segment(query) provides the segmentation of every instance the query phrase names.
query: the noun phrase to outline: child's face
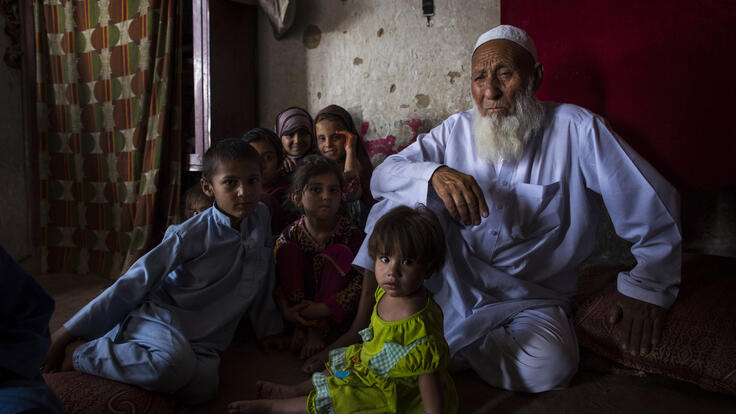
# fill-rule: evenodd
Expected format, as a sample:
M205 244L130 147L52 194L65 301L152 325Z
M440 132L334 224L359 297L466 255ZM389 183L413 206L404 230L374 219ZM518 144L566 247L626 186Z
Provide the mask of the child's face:
M203 192L210 197L214 197L217 207L231 219L231 225L236 228L242 219L252 213L256 208L262 193L262 180L259 162L234 160L220 161L210 183L203 179L201 181Z
M210 207L211 207L212 203L207 200L203 198L198 198L191 204L186 206L185 215L185 219L188 219L200 213Z
M389 295L393 297L404 297L409 296L415 293L421 288L426 277L424 269L416 260L409 258L402 257L396 253L395 255L379 255L375 261L374 270L377 282L385 291Z
M298 157L305 155L310 149L312 145L312 138L311 134L304 130L299 130L293 134L281 136L282 145L287 154Z
M337 162L343 162L346 153L345 150L346 137L342 134L336 134L337 131L344 129L339 123L325 119L318 122L315 126L318 148L322 156L333 160Z
M341 198L341 191L339 179L333 173L328 173L310 178L302 190L301 199L300 203L306 216L311 219L328 221L334 219L337 215L340 206Z
M270 141L263 139L250 142L250 145L258 151L262 168L263 179L263 183L267 185L275 182L278 178L280 174L280 168L277 153Z

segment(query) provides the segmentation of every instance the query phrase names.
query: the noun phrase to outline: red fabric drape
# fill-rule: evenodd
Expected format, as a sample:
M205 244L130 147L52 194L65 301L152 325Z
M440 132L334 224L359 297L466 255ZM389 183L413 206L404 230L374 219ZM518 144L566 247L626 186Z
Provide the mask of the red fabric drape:
M690 2L614 0L563 0L552 2L540 0L501 0L501 22L523 28L535 39L539 53L539 60L545 65L545 79L537 96L541 99L578 104L604 116L618 133L675 185L682 188L713 188L736 183L736 169L733 165L736 155L736 125L733 121L731 102L736 91L732 73L736 59L733 23L736 19L736 2L725 0L694 1Z

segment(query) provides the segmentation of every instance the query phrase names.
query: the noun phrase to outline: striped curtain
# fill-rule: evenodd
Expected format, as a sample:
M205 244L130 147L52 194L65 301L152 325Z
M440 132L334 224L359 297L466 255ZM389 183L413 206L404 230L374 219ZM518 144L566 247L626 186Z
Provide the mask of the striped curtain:
M37 134L39 142L40 218L44 271L83 274L94 273L116 278L139 257L159 241L168 225L178 218L181 172L181 0L33 0L35 25L37 102Z

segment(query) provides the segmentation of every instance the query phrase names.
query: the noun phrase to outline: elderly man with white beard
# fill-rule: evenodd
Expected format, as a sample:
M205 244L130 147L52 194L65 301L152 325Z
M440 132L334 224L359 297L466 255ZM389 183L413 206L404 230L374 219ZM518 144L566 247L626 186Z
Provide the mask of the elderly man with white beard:
M577 291L577 267L591 254L595 241L599 210L595 194L601 195L618 235L632 243L631 251L638 263L632 270L618 274L618 302L608 315L613 335L622 349L634 355L646 354L659 343L666 310L677 298L681 261L681 239L678 196L673 187L611 130L604 119L578 106L537 101L534 95L541 85L543 73L533 41L524 31L512 26L498 26L478 38L471 60L471 87L474 109L453 115L399 153L389 157L374 170L370 190L379 201L370 212L366 231L369 235L376 220L393 206L426 204L441 216L447 240L447 260L443 270L425 283L443 310L445 333L455 367L471 368L490 385L510 390L538 392L565 387L578 369L578 345L571 319L571 299ZM373 304L373 264L364 245L353 264L367 270L359 310L352 330L336 343L347 342L366 324Z

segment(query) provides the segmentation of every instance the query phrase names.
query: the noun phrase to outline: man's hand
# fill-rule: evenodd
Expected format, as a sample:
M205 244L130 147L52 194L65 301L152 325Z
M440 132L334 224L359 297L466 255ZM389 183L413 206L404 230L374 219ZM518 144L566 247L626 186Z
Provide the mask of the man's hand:
M455 221L461 221L466 225L478 225L481 221L481 217L486 218L489 214L489 210L483 195L482 191L473 177L462 173L446 166L442 166L435 170L430 180L431 185L437 194L442 200L446 208Z
M607 321L612 330L614 339L623 351L635 356L648 354L651 350L659 344L666 314L666 309L652 304L629 297L617 292L617 301L607 312Z

